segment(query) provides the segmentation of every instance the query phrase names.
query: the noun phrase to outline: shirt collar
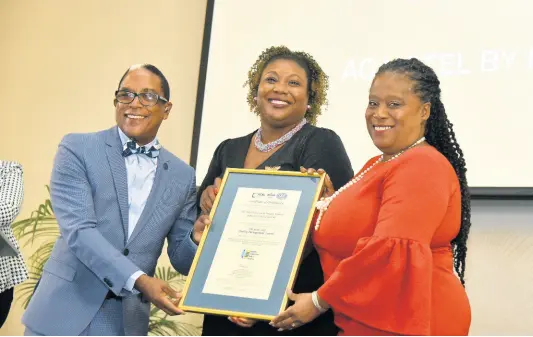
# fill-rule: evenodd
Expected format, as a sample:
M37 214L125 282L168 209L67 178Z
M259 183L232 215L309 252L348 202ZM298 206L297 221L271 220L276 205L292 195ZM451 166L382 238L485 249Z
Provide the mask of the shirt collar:
M128 142L132 140L117 126L118 131L122 146L124 147L124 145ZM146 150L147 149L149 149L153 146L158 143L157 137L156 137L149 143L145 145Z

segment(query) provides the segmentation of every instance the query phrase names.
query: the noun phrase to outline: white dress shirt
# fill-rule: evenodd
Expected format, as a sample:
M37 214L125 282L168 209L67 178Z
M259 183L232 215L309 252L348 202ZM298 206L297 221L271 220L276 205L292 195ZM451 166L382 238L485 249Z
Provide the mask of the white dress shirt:
M127 171L128 197L128 241L133 232L142 213L147 201L154 182L158 159L156 158L151 158L144 154L133 154L124 158ZM128 280L123 288L129 291L138 292L133 288L136 280L145 273L140 270L132 275ZM119 127L118 129L119 135L123 146L130 140ZM144 146L148 149L157 143L157 137L154 140Z

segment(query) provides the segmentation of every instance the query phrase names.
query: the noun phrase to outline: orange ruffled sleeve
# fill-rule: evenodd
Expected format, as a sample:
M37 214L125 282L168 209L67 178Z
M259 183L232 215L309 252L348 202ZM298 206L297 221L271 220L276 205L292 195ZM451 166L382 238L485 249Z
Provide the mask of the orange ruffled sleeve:
M435 231L441 222L446 212L450 197L455 191L456 187L448 169L441 160L419 154L398 162L385 176L383 184L383 196L376 226L373 236L359 239L351 256L343 260L337 267L332 275L318 291L319 296L324 300L337 312L351 319L380 330L401 334L416 335L426 335L430 334L432 274L432 253L429 245Z

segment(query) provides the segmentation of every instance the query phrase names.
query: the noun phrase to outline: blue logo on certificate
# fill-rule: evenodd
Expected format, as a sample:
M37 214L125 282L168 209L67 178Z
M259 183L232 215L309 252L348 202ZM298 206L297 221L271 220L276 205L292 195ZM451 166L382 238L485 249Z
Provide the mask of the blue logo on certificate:
M277 199L284 200L288 197L287 193L279 193L276 195Z
M241 254L241 258L243 259L250 260L254 260L254 258L258 255L257 251L245 249L244 248Z

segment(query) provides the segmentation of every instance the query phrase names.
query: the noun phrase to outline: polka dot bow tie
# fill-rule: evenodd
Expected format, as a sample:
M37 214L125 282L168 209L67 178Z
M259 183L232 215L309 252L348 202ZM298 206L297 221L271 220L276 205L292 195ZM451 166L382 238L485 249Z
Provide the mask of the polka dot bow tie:
M125 157L126 157L133 154L143 154L151 158L157 158L159 154L159 151L161 147L157 141L156 144L152 146L148 149L144 146L140 146L133 140L129 140L124 146L122 154L124 158Z

